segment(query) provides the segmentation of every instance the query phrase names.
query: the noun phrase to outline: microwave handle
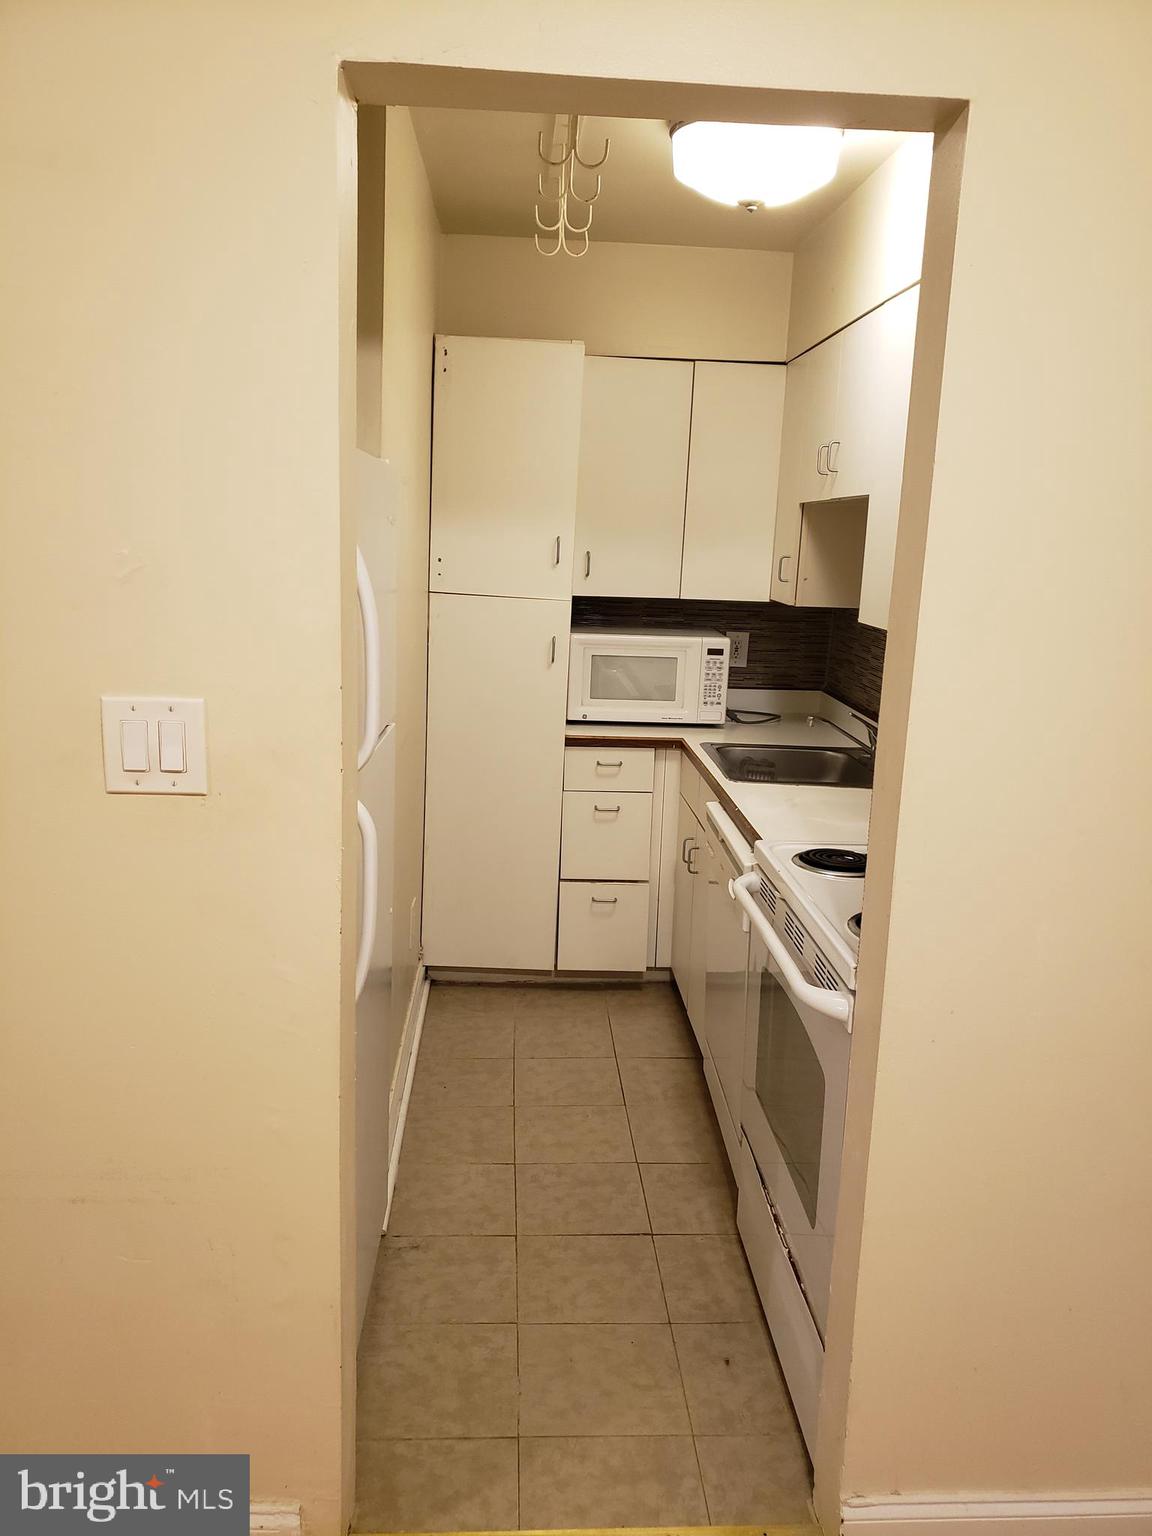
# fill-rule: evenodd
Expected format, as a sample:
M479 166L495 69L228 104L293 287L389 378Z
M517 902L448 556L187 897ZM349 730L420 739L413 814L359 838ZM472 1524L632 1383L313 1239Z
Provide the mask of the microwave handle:
M747 915L755 931L764 943L780 970L790 993L797 999L821 1014L846 1025L850 1016L850 1004L848 999L838 993L831 992L807 982L786 949L780 937L769 923L751 895L760 878L755 871L729 882L729 893Z

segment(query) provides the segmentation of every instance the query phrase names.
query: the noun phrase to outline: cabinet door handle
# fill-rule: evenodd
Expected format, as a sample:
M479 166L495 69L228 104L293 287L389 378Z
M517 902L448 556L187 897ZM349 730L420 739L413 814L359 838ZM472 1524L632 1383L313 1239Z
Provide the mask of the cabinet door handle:
M591 551L586 549L584 561L584 574L586 580L590 577L591 565Z
M826 458L826 472L830 475L837 473L837 465L834 461L834 454L838 460L838 450L841 445L839 440L834 440L829 443Z
M784 574L785 563L791 560L791 555L786 554L779 557L777 572L777 579L782 583L786 583L790 578Z
M558 534L555 539L554 544L554 551L553 566L559 566L561 559L561 551L562 547L561 538Z
M551 639L550 650L550 658L549 665L554 666L557 658L557 636L553 635Z
M688 858L688 844L692 841L691 834L683 839L681 857L682 862L687 866L689 861Z
M820 444L817 453L817 473L824 477L828 472L826 467L829 444Z
M594 813L603 814L619 814L621 810L621 805L617 804L618 805L605 807L597 805L593 805Z
M694 876L699 872L693 862L693 857L699 850L699 845L693 843L688 855L687 866L689 873Z
M594 904L605 904L614 905L618 903L618 898L602 898L592 897L590 901Z

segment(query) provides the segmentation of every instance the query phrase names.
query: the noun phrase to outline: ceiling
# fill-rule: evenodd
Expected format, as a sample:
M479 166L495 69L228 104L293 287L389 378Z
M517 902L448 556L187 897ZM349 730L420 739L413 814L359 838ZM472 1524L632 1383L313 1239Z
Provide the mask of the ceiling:
M587 159L596 159L606 136L612 141L609 158L601 170L603 189L596 203L592 236L597 240L790 251L892 153L906 135L893 132L847 130L838 175L826 186L791 205L752 213L715 204L677 183L672 174L668 124L660 119L584 118L580 141ZM537 135L541 130L550 142L552 115L415 107L412 116L444 233L531 237L538 174Z

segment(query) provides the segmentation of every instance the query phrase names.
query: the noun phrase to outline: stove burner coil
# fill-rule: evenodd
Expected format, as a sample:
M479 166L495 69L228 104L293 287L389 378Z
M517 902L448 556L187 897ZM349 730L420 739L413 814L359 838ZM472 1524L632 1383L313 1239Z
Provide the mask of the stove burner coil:
M837 848L813 848L793 855L793 862L799 867L823 874L847 877L862 877L866 870L866 855L855 851Z

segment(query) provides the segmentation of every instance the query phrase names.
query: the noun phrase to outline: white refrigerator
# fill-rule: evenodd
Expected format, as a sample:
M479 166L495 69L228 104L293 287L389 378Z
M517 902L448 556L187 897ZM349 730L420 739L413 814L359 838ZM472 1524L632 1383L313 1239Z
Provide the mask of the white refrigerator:
M396 611L397 591L395 481L389 462L357 450L354 491L357 525L357 591L362 631L357 821L361 849L356 987L356 1187L358 1328L362 1325L389 1198L389 1114L392 1025L394 818L396 739Z

